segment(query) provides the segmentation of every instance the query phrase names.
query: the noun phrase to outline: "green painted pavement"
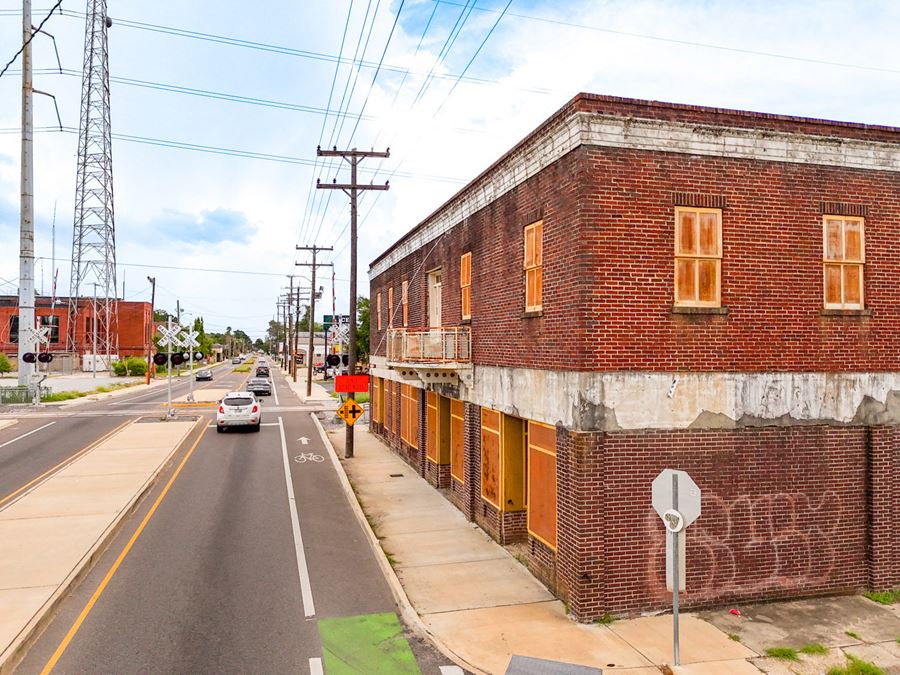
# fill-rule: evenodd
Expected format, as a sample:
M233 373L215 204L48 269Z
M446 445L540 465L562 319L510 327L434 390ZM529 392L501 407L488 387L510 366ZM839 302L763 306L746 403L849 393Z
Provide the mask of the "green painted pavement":
M318 628L323 648L323 656L326 675L422 675L414 656L403 634L403 628L395 614L390 612L349 617L322 619L318 621Z

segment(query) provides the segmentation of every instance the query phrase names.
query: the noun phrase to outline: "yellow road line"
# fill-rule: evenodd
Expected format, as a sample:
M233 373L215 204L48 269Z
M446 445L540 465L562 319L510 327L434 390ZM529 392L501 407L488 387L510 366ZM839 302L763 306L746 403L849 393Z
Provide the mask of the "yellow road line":
M73 462L82 455L95 448L110 437L125 427L133 422L133 420L127 420L103 436L79 450L53 467L6 496L0 499L0 507L46 477L52 474L66 465Z
M107 573L41 672L44 675L51 672L76 634L114 575L152 517L202 438L206 431L205 425L196 440L180 463L152 506Z

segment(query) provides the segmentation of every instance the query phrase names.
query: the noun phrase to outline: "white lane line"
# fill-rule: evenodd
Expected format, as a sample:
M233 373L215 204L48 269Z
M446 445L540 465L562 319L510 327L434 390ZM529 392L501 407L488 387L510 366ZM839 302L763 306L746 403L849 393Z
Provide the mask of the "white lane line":
M464 675L464 671L461 667L454 665L448 665L446 666L440 666L439 670L440 670L441 675Z
M280 405L277 393L277 387L275 383L274 378L272 378L272 391L274 398L276 406Z
M261 423L260 426L262 427L266 427L279 426L279 423L275 422L272 422L268 423ZM209 423L211 424L208 424L207 428L214 428L218 425L214 423Z
M321 658L316 657L309 659L309 665L310 675L324 675L323 665Z
M304 613L307 618L315 615L315 611L309 574L303 544L293 484L291 479L290 464L282 416L278 420L282 449L283 461L294 540Z
M21 439L31 435L56 423L55 420L54 422L50 422L42 426L25 433L2 444L0 444L0 448L5 447Z

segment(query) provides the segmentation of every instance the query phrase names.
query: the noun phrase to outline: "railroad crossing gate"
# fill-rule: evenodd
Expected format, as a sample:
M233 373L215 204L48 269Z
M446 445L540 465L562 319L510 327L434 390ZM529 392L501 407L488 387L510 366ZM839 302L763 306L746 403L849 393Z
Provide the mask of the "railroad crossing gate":
M341 417L345 421L348 426L352 426L364 413L364 409L353 399L347 399L344 403L337 411L337 415Z

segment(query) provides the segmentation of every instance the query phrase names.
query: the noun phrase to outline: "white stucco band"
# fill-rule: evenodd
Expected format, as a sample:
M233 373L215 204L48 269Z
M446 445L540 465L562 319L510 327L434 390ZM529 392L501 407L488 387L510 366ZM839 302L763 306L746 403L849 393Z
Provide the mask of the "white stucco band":
M594 113L579 112L552 124L510 154L493 170L455 196L419 229L399 242L386 256L371 266L369 276L373 279L410 254L433 241L468 217L524 182L571 151L583 145L780 162L824 165L880 171L900 172L900 143L869 141L836 136L825 136L738 127L716 126Z
M900 373L715 373L573 372L477 366L472 389L460 392L463 399L522 417L581 431L635 429L729 428L741 426L830 423L837 424L900 424Z

